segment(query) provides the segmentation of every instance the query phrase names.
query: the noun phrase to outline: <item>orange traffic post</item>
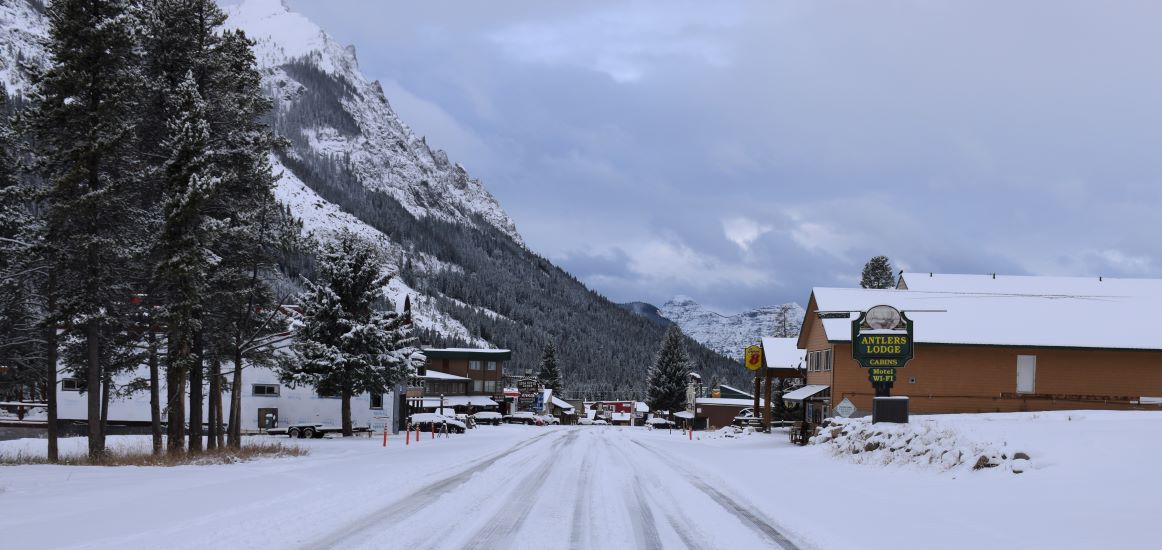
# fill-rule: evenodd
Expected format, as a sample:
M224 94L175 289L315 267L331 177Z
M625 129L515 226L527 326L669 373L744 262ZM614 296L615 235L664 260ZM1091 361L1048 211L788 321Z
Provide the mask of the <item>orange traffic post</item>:
M405 431L405 446L410 446L410 435L411 431L409 425Z
M436 435L436 428L434 423L432 423L431 438L434 439L435 439Z
M689 431L689 440L693 441L692 440L693 431L692 427Z
M384 427L383 436L383 447L386 447L388 436L387 424L385 423Z

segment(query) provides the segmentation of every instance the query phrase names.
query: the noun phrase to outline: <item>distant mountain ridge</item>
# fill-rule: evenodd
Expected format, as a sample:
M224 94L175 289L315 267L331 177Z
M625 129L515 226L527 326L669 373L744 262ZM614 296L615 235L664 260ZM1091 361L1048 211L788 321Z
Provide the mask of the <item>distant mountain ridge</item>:
M673 324L673 322L660 314L658 307L648 303L642 302L630 302L628 303L622 303L618 304L619 307L644 318L662 327L667 327Z
M745 346L760 343L762 337L783 335L797 336L804 316L804 309L796 303L762 307L732 315L724 315L708 309L688 296L676 296L656 310L659 315L675 323L690 337L712 350L741 362ZM781 317L786 317L786 323L782 323Z

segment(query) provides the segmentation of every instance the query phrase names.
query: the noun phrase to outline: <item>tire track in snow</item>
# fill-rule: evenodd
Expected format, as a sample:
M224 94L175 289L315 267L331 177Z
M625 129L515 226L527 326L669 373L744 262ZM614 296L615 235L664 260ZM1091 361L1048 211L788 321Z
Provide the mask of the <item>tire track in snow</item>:
M472 476L492 466L497 462L540 441L554 432L546 432L524 441L479 461L458 473L420 488L385 507L349 522L341 528L335 529L311 542L299 547L305 550L340 548L351 546L347 542L391 520L405 518L419 512L432 504L441 497L468 481Z
M629 515L636 540L636 548L659 549L663 548L653 513L642 487L640 477L637 473L632 459L620 448L616 445L611 445L606 438L606 433L601 433L601 441L607 452L619 454L622 459L619 464L626 465L631 465L629 469L630 478L634 499L627 501Z
M635 496L642 502L654 502L661 505L661 512L665 517L667 522L685 546L691 550L699 550L708 546L696 540L694 535L685 522L679 519L670 506L666 506L668 496L658 494L658 492L647 488L642 483L642 477L640 473L640 466L637 462L632 460L624 450L616 446L611 446L615 451L623 457L623 463L633 464L634 468L632 480L634 487ZM659 486L663 483L650 473L646 472L650 482Z
M532 510L538 492L548 477L555 462L555 455L564 448L574 443L579 434L576 429L570 431L563 437L556 440L542 462L531 473L521 480L515 489L508 495L506 504L491 517L480 530L473 535L465 548L472 549L488 549L509 547L509 539L517 533Z
M667 460L661 453L636 440L631 442L658 457L662 463L686 476L686 480L748 526L785 550L800 550L798 546L792 542L776 528L747 508L740 505L737 500L725 494L702 480L695 474L688 469L671 460Z
M579 476L577 484L573 515L571 524L570 549L579 550L586 548L589 537L586 527L587 523L591 522L592 485L593 477L592 454L591 449L583 459L579 469Z

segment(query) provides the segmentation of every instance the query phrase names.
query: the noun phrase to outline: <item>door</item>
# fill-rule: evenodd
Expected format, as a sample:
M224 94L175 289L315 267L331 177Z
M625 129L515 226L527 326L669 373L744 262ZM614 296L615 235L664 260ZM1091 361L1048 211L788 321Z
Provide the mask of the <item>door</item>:
M1034 393L1035 389L1036 356L1028 355L1019 355L1017 362L1017 393Z
M258 411L257 425L261 431L278 427L278 408L259 408Z

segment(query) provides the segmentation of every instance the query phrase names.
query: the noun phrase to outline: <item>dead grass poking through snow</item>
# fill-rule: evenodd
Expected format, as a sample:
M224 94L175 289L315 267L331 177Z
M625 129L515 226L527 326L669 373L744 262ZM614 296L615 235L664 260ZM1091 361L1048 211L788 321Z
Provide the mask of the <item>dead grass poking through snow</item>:
M62 455L56 464L63 465L86 466L90 465L105 466L143 466L166 467L189 465L211 465L239 463L261 458L299 457L309 454L309 449L302 447L274 442L244 443L240 449L218 449L196 453L185 452L153 454L151 448L130 447L126 448L110 448L100 460L91 462L86 454L76 454ZM0 454L0 466L43 464L51 464L43 454L34 455L23 452L13 454Z

